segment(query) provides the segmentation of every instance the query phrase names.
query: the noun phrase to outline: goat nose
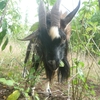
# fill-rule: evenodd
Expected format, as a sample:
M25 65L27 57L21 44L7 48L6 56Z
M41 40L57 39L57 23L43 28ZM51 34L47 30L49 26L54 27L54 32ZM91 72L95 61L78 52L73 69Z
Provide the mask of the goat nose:
M55 65L56 63L56 61L54 60L49 60L48 63L52 65Z

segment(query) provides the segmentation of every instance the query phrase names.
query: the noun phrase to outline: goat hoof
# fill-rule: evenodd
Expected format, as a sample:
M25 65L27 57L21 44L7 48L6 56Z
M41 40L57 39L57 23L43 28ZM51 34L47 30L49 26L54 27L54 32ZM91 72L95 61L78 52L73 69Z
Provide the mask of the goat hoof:
M48 88L47 92L50 97L51 95L51 90L49 89Z

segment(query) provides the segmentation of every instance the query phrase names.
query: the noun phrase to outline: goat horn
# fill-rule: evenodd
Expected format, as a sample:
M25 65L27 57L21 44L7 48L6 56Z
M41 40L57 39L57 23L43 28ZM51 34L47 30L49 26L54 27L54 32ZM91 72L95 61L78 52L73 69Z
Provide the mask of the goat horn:
M58 26L59 28L60 24L60 15L59 8L61 0L57 0L57 1L53 7L51 11L51 26Z
M79 2L77 6L72 12L67 15L63 21L64 21L65 25L67 25L72 19L74 17L80 6L80 0L79 1Z
M42 27L46 27L46 10L44 6L44 4L41 0L39 7L39 29L44 28Z

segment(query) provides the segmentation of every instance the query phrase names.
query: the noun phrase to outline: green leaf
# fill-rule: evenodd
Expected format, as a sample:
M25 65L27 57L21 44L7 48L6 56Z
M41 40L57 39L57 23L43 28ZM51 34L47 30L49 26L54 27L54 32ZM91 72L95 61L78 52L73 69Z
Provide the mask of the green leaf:
M83 62L79 62L79 66L82 67L84 67L84 63Z
M74 85L77 85L78 83L77 79L74 79L73 82Z
M5 78L0 78L0 83L6 84L6 82L7 82Z
M78 68L78 75L79 73L78 77L84 82L85 82L85 79L82 69Z
M3 45L2 46L2 52L4 50L8 43L8 39L7 37Z
M100 66L100 59L98 63Z
M84 76L83 71L79 68L78 67L78 72L80 76Z
M64 62L62 61L60 61L59 67L64 67Z
M36 30L37 30L39 23L37 22L35 23L31 26L30 31L34 31L33 32Z
M84 84L86 85L84 86L87 91L89 87L88 84Z
M35 94L35 100L40 100L39 97L39 95L37 94Z
M29 93L30 89L29 87L28 87L25 92Z
M13 93L8 96L7 100L18 100L19 96L20 96L20 92L17 90L16 89Z
M55 5L53 4L57 1L55 0L49 0L50 5Z
M27 99L28 100L32 100L28 94L29 93L24 92L24 94Z
M6 33L6 30L2 30L4 31L0 32L0 46L2 42L4 37L5 37Z
M9 86L14 86L15 82L14 80L7 80L4 78L0 78L0 83L2 83Z
M7 1L8 0L1 0L0 3L0 10L4 9L6 5Z
M7 81L6 85L10 86L14 86L15 81L11 80L5 80Z

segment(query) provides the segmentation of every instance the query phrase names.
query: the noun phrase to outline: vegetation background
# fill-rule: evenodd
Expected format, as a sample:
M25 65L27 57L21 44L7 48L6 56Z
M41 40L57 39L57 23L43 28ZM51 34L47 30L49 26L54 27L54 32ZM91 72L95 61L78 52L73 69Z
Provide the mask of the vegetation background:
M57 89L59 89L60 90L59 91L64 94L62 95L58 98L57 97L54 99L55 96L50 99L50 100L66 100L66 98L69 100L100 100L100 0L87 0L82 3L83 5L78 12L75 18L72 20L71 25L72 29L71 38L69 44L69 53L68 58L70 63L71 69L71 75L68 81L63 84L65 85L61 85L60 88L56 87L59 85L53 86L51 87ZM33 77L34 69L29 74L26 79L22 79L22 72L24 64L23 63L27 46L28 42L24 42L17 40L19 39L26 36L36 30L38 26L38 23L34 21L31 25L28 21L28 13L26 10L25 18L24 22L23 22L19 6L21 0L0 0L0 100L25 100L26 97L28 100L32 100L31 96L29 94L30 90L30 86L35 86L40 87L41 85L40 83L44 81L40 79L43 74L44 76L44 70L40 69L37 74ZM54 4L56 0L44 0L45 3L47 7L47 9ZM43 100L41 96L39 95L37 91L36 92L33 96L34 100ZM36 3L39 4L40 0L36 0ZM37 14L33 18L37 18ZM59 95L58 94L58 91L57 93L54 95ZM38 7L35 11L37 12ZM30 62L27 64L30 65ZM32 14L35 12L31 12ZM49 100L47 96L47 100Z

